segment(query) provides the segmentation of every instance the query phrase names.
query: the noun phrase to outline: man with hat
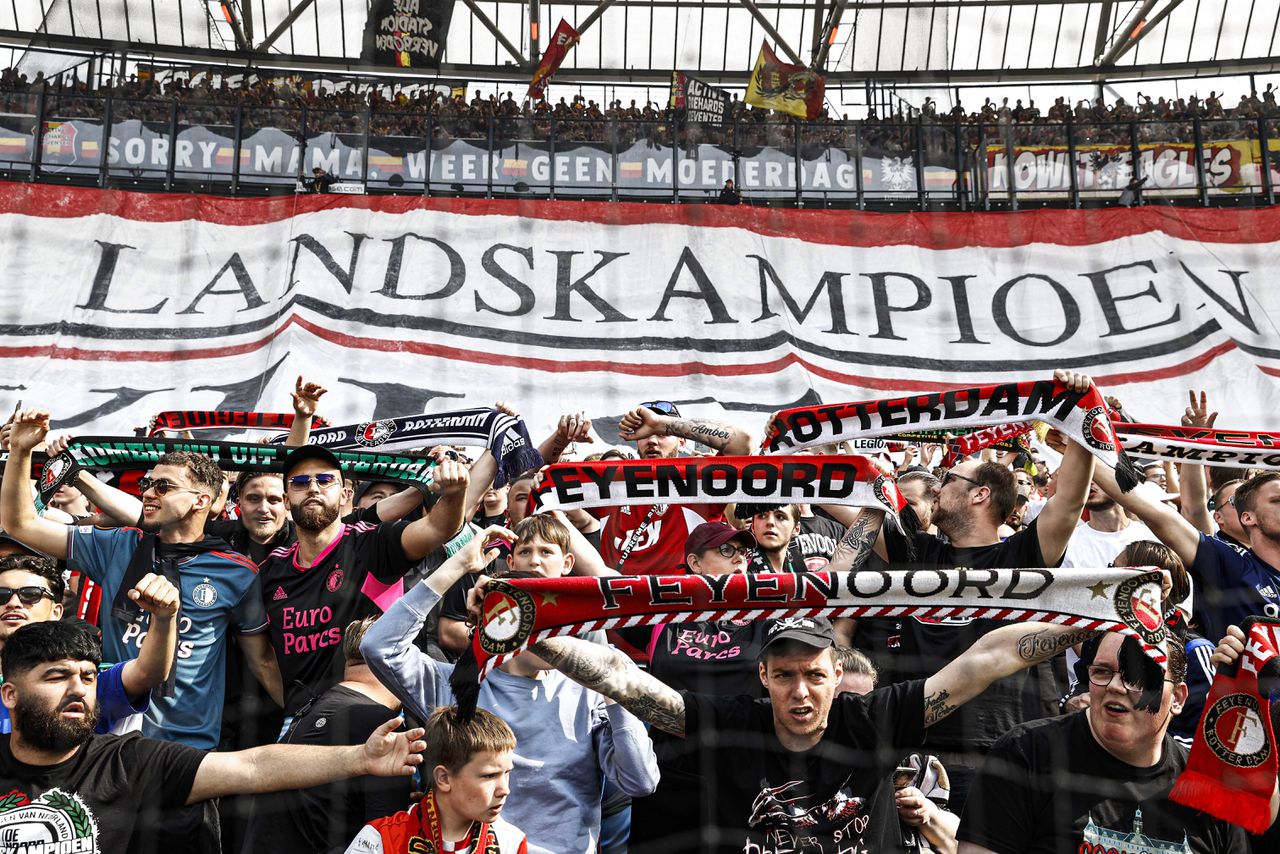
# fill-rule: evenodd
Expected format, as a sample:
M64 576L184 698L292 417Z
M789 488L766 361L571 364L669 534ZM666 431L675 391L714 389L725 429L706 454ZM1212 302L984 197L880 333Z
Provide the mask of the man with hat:
M327 448L308 444L291 451L284 461L285 501L297 531L297 542L274 550L258 568L270 624L270 637L283 677L285 715L289 716L342 679L344 660L341 654L343 628L354 620L379 613L403 593L401 578L417 563L462 528L468 473L464 465L447 458L433 469L433 486L441 496L425 518L374 525L366 522L346 523L340 518L343 484L339 461Z
M793 617L774 621L767 630L758 665L758 679L769 695L765 699L678 691L638 668L617 651L575 638L551 638L532 645L533 653L580 683L620 703L657 728L677 737L694 738L716 733L704 774L715 798L713 819L700 830L702 852L893 850L900 843L892 777L899 757L923 745L927 729L982 692L995 680L1047 659L1093 633L1047 624L1008 624L985 635L963 654L929 678L890 685L864 696L836 693L842 675L830 622L824 618Z

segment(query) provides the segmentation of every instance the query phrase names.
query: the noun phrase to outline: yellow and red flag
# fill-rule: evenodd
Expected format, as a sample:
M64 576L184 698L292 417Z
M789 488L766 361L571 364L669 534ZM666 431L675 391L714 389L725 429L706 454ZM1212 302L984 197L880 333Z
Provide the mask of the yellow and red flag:
M821 111L824 101L825 77L801 65L788 64L780 61L773 50L765 41L762 46L751 75L744 100L748 105L776 110L810 120L816 119Z

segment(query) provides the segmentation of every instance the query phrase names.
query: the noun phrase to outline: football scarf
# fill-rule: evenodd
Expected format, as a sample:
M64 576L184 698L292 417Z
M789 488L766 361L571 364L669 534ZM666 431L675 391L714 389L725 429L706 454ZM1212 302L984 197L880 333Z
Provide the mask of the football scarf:
M1054 380L1039 380L951 390L898 398L792 408L775 414L767 426L763 450L769 455L848 439L876 437L920 429L941 430L969 427L988 427L1040 419L1056 428L1114 470L1121 490L1130 491L1142 478L1118 444L1105 401L1095 385L1079 393Z
M473 708L480 679L522 649L545 638L598 630L695 621L774 619L803 616L968 618L1013 621L1045 621L1092 630L1119 631L1136 638L1150 657L1163 667L1166 657L1161 645L1166 633L1160 610L1162 572L1127 568L1065 571L1039 569L863 570L857 572L659 576L570 577L550 579L515 579L491 582L483 599L481 623L472 635L471 654L460 660L450 681L461 708Z
M1242 827L1255 835L1264 832L1270 824L1270 798L1277 779L1276 744L1272 726L1269 697L1280 685L1280 620L1253 617L1241 626L1247 639L1243 653L1233 667L1219 667L1208 695L1186 767L1171 790L1170 799Z
M729 456L557 463L545 469L543 480L530 496L535 508L548 510L641 504L782 504L805 503L849 505L883 510L894 525L898 524L897 512L906 504L892 479L885 475L864 457L847 455L833 456Z
M1134 457L1151 458L1211 466L1250 468L1280 471L1280 433L1258 432L1194 427L1118 422L1115 426L1117 436L1122 448Z
M281 445L234 442L204 442L182 439L99 437L78 437L73 439L65 452L44 464L39 482L40 497L46 504L55 492L79 471L128 471L153 467L164 453L174 451L188 451L208 456L225 471L256 471L283 472L284 459L292 449ZM406 454L381 454L340 450L334 452L340 463L342 472L358 479L403 482L425 492L431 485L435 461L428 457Z
M500 487L527 470L543 465L544 461L530 438L523 420L493 408L477 408L427 415L404 416L327 429L310 434L309 444L322 445L330 449L403 449L428 448L438 445L457 445L488 448L499 466L493 485Z
M151 419L147 435L154 436L163 431L173 432L218 429L226 430L233 429L290 430L295 416L291 413L274 413L235 411L210 411L176 410L160 412ZM312 429L327 427L329 423L319 415L312 418Z
M422 851L426 854L442 854L446 850L443 835L443 824L436 801L434 789L428 791L417 806L419 822L419 840L410 840L407 851L412 852ZM476 854L497 854L498 849L489 824L477 822L472 824L467 840L474 838L474 845L464 849ZM423 847L414 847L414 841L426 843Z

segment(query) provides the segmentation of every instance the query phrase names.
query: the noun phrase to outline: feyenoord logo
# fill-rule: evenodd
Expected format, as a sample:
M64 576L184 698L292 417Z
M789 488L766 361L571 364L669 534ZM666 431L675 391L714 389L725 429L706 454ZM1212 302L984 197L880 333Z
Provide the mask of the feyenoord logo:
M357 426L355 438L358 444L367 447L375 447L384 444L394 433L396 428L393 422L389 420L384 420L373 422L366 422Z
M334 569L328 576L326 580L326 589L330 592L336 592L342 586L344 575L342 569Z
M48 493L62 486L61 482L65 477L71 466L71 461L62 455L46 461L44 465L41 477L40 491L44 493Z
M1202 725L1205 742L1221 760L1234 766L1245 768L1255 768L1269 760L1271 749L1260 714L1259 700L1254 696L1246 693L1233 693L1221 698L1208 709L1204 716Z
M501 655L518 649L531 631L534 624L536 609L532 597L525 591L505 585L493 587L495 595L487 597L480 639L482 650L491 655Z
M1115 449L1116 445L1110 423L1103 406L1091 407L1086 413L1082 423L1082 432L1084 440L1094 449L1107 451Z
M1150 586L1142 587L1142 576L1136 576L1120 583L1117 587L1114 598L1114 605L1121 620L1140 635L1145 642L1154 644L1163 640L1165 636L1158 591Z

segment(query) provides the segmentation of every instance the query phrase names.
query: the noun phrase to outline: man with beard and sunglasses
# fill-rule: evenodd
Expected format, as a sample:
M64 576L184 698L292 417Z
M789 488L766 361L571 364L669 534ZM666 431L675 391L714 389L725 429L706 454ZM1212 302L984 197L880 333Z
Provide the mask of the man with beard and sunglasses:
M297 542L272 552L259 568L265 602L270 618L270 639L280 665L284 686L286 718L342 679L344 660L341 653L343 627L362 617L378 614L403 594L402 578L412 567L456 534L463 526L469 473L463 464L445 458L432 471L439 497L429 514L420 519L372 525L365 522L347 524L340 518L343 484L338 459L324 447L310 445L292 450L283 463L286 501L297 532Z
M271 745L233 753L208 753L179 744L146 738L133 733L123 736L98 736L93 731L99 713L97 676L102 651L86 631L64 622L52 621L22 627L12 635L0 655L6 677L0 695L13 720L13 732L0 739L0 851L106 852L136 854L195 850L191 841L167 844L158 831L176 810L227 795L305 788L367 774L390 777L412 774L423 750L422 729L392 732L401 722L393 717L376 730L363 745L336 747L305 745Z

